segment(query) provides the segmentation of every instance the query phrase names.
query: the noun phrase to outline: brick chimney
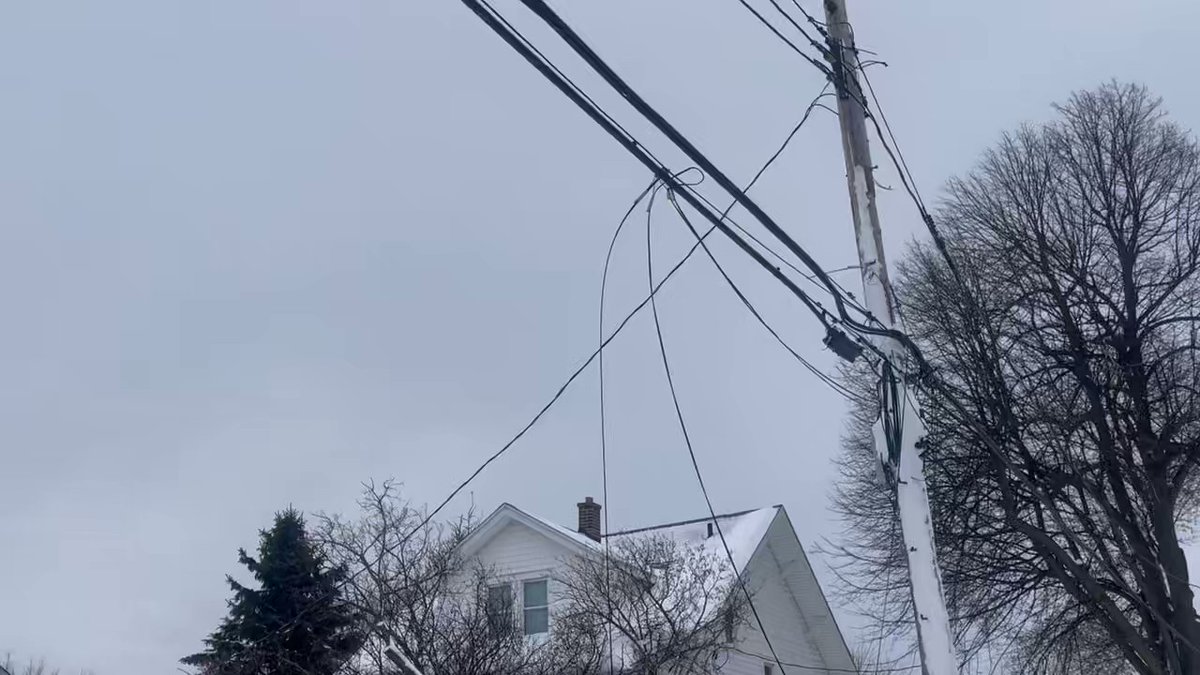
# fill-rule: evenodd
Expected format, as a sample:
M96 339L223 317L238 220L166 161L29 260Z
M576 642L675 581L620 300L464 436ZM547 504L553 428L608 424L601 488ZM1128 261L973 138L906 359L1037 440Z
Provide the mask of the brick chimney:
M598 542L601 540L601 512L602 506L594 501L592 497L585 497L584 502L578 503L578 532Z

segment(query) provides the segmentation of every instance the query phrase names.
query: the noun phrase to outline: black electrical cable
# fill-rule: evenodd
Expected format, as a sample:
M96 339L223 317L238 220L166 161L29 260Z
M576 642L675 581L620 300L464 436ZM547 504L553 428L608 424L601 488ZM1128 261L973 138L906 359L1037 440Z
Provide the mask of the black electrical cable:
M662 288L700 248L701 244L697 242L676 263L646 297L627 313L613 332L609 334L581 365L574 370L551 398L520 431L480 465L407 535L392 546L385 549L384 553L389 553L404 545L427 525L465 488L492 463L505 453L537 423L562 396L569 387L625 328L635 316L645 308ZM327 601L368 569L364 566L344 578L328 593L314 600L304 607L289 621L254 641L249 647L255 648L267 640L293 627L305 616L321 603ZM713 227L705 236L714 231Z
M603 521L604 531L603 541L604 549L604 583L607 590L610 583L609 556L609 539L606 533L610 532L608 517L610 507L608 487L605 387L604 353L601 349L598 357L599 413L601 449ZM635 199L619 222L614 232L607 251L603 269L598 309L598 321L599 339L602 343L604 337L604 312L608 275L613 252L618 238L626 223L638 205L659 183L655 178ZM614 646L611 622L612 607L610 596L608 599L610 619L607 634L609 665L610 672L614 670Z
M888 328L868 325L856 320L848 314L844 300L824 270L748 196L740 190L706 157L636 93L541 0L522 0L525 5L551 27L584 60L640 113L692 159L705 174L712 178L805 264L830 290L841 322L856 332L892 338L905 348L916 363L924 385L946 396L949 403L965 416L970 415L933 374L919 347L903 332ZM829 315L788 277L772 265L755 249L723 223L723 219L704 207L694 191L682 184L663 166L655 162L634 139L624 135L564 82L554 77L554 71L523 44L521 39L508 33L492 15L495 11L486 0L462 0L492 29L635 157L659 176L664 184L675 189L689 204L792 291L825 326L830 327ZM983 431L990 447L1004 459L998 443ZM977 420L970 420L974 429L982 429ZM1028 476L1017 472L1018 477L1028 481ZM889 357L876 350L884 360Z
M525 46L547 65L554 73L558 77L565 82L581 97L597 111L607 119L607 121L636 143L634 136L599 104L587 94L585 90L561 70L543 53L501 14L489 5L489 9L497 21L505 27L513 35L519 38ZM638 143L644 152L660 164L666 165L658 159L649 148Z
M869 334L890 335L901 341L911 343L903 334L889 329L872 327L857 321L848 315L844 299L833 282L808 253L801 247L751 199L725 176L718 168L623 81L542 0L523 0L524 4L547 23L599 74L649 121L690 157L705 174L712 178L805 264L830 292L842 320L855 329ZM716 214L701 206L702 200L696 193L673 178L668 170L645 152L642 145L607 120L604 114L592 107L567 82L555 77L554 69L540 59L537 54L526 46L524 37L507 31L504 24L494 16L496 10L485 0L462 0L465 4L514 49L642 163L656 173L664 184L677 190L686 201L756 261L790 289L824 325L829 326L829 317L805 292L743 239L733 232Z
M608 517L609 504L608 487L605 390L604 381L604 354L602 350L598 357L599 398L601 437L602 493L605 505L604 522L605 533L609 532ZM608 247L603 270L599 306L599 329L603 340L604 310L608 273L617 238L637 205L651 192L655 191L659 181L655 178L636 198L619 222ZM782 154L819 105L820 99L827 96L828 82L806 108L798 122L787 135L781 144L763 164L742 190L749 191ZM730 284L764 326L784 348L813 373L845 396L849 390L815 367L796 352L766 323L731 281L726 277ZM724 271L704 245L705 238L717 228L712 227L702 235L695 230L689 221L688 225L697 240L689 252L688 258L697 246L704 247L706 252L724 276ZM604 537L606 586L608 582L608 538ZM611 633L608 638L610 670L613 666L613 647ZM736 199L722 212L722 218L727 218L729 211L737 204ZM672 191L668 195L676 209L680 209ZM677 178L694 167L675 174ZM700 177L693 185L703 181L703 172ZM733 224L745 233L744 228L734 223Z
M923 201L896 138L876 96L866 71L865 64L859 63L857 67L875 105L879 119L873 114L864 97L861 88L856 92L845 86L840 86L840 91L860 105L866 119L870 120L876 131L879 141L898 173L904 188L917 207L923 223L931 235L940 254L957 280L961 283L962 278L957 266L950 253L945 240ZM840 51L847 48L857 54L859 47L835 44L823 24L814 18L799 4L798 0L792 0L796 6L830 43L829 48L817 45L822 55L834 62L834 69L814 62L807 54L800 55L832 81L836 79L835 72L849 72L837 65L845 60ZM778 6L774 0L770 0L776 7L803 36L813 43L811 36ZM760 16L760 20L771 29L775 35L799 52L795 45ZM854 41L852 25L846 24L850 31L851 42ZM883 61L871 61L872 65L878 63L886 65Z
M650 302L661 359L677 418L700 489L724 550L736 579L775 663L779 666L781 675L786 675L786 671L771 641L740 570L738 570L705 484L695 453L688 429L682 413L669 363L655 298L651 295ZM647 209L647 220L646 233L648 286L653 289L654 285L651 227L652 200ZM703 245L703 240L698 239L698 243Z
M627 85L542 0L523 0L524 4L547 23L582 58L648 120L682 150L708 175L712 177L744 207L808 266L816 276L829 286L840 318L844 324L861 333L891 338L903 346L918 365L921 385L943 396L950 407L955 410L1013 475L1047 506L1053 518L1060 519L1061 515L1042 491L1004 455L1002 447L933 372L918 346L903 332L891 328L871 326L858 321L848 315L843 298L836 292L824 270L751 199L730 182L713 164ZM554 77L552 69L512 35L505 32L501 24L489 12L496 13L486 0L462 0L465 4L548 79L658 176L663 183L675 189L695 208L756 261L775 275L827 326L829 319L806 294L776 268L772 267L759 252L735 234L714 214L701 207L701 200L660 165L629 135L622 136L618 127L610 123L594 108L589 108L585 101L568 83Z
M780 14L810 43L823 57L827 54L827 48L810 36L808 32L779 4L778 0L768 0L776 10ZM811 23L815 26L815 20L797 3L795 3L802 13L808 17ZM817 25L818 30L824 33L823 28Z
M880 120L883 124L883 130L875 119L875 115L870 115L881 143L900 176L902 184L917 208L924 225L929 232L940 255L946 263L959 286L966 290L966 284L944 238L933 217L927 209L890 124L870 81L865 68L860 65L859 69ZM884 129L891 140L890 145L883 135Z
M790 346L766 320L732 279L716 258L692 223L675 198L674 192L668 191L668 199L683 222L696 239L710 260L727 284L751 314L785 350L789 352L800 364L837 393L850 401L862 402L862 398L822 371L806 359Z
M818 20L802 6L798 0L792 0L793 3L797 8L805 17L808 22L814 26L818 33L824 37L828 37L828 33L824 22Z
M599 398L599 410L601 438L602 494L605 506L604 517L604 529L606 534L609 530L608 519L609 507L607 457L604 354L602 350L598 358ZM778 147L762 165L742 190L748 192L783 153L810 117L815 109L820 106L820 100L828 95L828 82L806 108L798 121ZM659 181L655 179L637 197L621 219L614 233L607 251L603 270L599 304L599 320L600 338L603 339L604 311L608 273L614 248L619 235L632 212L648 193L655 189ZM788 345L759 317L760 321L788 351L820 378L836 388L845 389L842 385L817 369L804 359ZM711 227L703 236L691 228L697 240L691 251L702 244L715 227ZM606 586L608 583L608 538L604 537ZM613 643L610 629L608 638L610 670L613 666ZM729 212L736 204L734 199L723 212L722 219L726 219ZM703 172L693 185L703 182ZM671 201L679 208L672 192ZM678 177L690 169L675 175ZM744 232L744 228L732 223Z
M798 122L793 128L779 148L763 166L746 187L742 188L742 192L748 192L770 165L779 157L790 142L808 120L813 112L818 108L826 110L837 116L836 111L820 103L821 99L833 95L827 92L831 83L827 81L820 91L809 104ZM814 276L801 270L797 265L764 242L748 230L731 219L730 224L752 241L802 277L826 290ZM869 312L855 301L850 304L866 316L870 316ZM737 202L736 198L723 212L721 216L725 217ZM834 280L839 289L848 296L853 298L853 294L848 291ZM830 274L840 270L831 270Z
M741 5L751 13L754 17L774 34L779 39L787 45L800 56L810 63L812 66L825 73L828 78L833 74L826 65L818 61L809 55L777 29L771 22L758 11L746 0L738 0Z
M830 278L814 259L760 207L742 191L701 152L613 71L543 0L522 0L523 4L560 36L584 61L653 125L679 148L707 175L713 179L809 268L830 291L840 318L853 329L867 334L891 337L913 352L923 371L927 365L912 340L902 332L890 328L872 326L856 320L847 313L845 301ZM672 180L664 167L656 165L653 158L640 151L640 145L630 137L622 136L620 130L607 123L564 83L555 79L547 66L537 60L536 55L521 47L517 38L505 34L483 8L496 12L485 0L462 0L544 75L649 168L659 174L665 185L676 188L687 202L715 224L735 243L792 290L827 327L828 318L817 310L812 300L789 279L762 257L756 250L726 227L714 215L699 207L700 200L690 190L681 190L678 181Z
M742 192L747 192L782 153L790 142L808 120L813 112L818 108L826 110L836 116L836 111L820 103L821 99L833 95L826 92L831 84L828 80L820 91L808 105L800 119L777 150L758 172L746 187L742 188ZM722 218L728 220L732 226L787 267L823 290L828 290L812 275L803 271L795 264L734 220L727 218L729 212L737 203L736 198L722 213ZM868 318L872 318L871 313L854 299L854 295L831 277L831 279L838 289L850 299L850 305ZM840 268L828 271L830 274L849 268ZM711 207L712 203L704 199Z

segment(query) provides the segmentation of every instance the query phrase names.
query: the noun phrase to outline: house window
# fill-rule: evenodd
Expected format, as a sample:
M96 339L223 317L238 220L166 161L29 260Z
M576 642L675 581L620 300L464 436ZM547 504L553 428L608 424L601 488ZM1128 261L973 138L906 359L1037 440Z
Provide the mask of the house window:
M523 583L523 625L525 635L534 635L548 633L548 585L546 579L535 581L528 581Z
M513 614L513 598L511 584L489 586L486 602L486 612L489 625L493 630L499 633L506 632L512 628Z
M773 665L769 664L763 664L763 675L774 675L775 670Z

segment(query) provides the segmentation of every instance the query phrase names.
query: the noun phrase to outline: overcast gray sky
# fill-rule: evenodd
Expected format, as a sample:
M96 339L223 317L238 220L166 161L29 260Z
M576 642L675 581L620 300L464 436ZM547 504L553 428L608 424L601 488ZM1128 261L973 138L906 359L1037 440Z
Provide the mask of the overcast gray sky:
M9 1L0 5L0 502L0 650L109 675L169 673L219 621L239 546L252 547L274 511L290 503L309 511L350 509L363 479L396 477L416 502L436 502L531 416L596 344L598 288L606 241L648 174L453 0ZM1147 82L1186 127L1200 120L1194 65L1200 61L1200 4L1192 0L1010 2L856 0L851 8L861 43L892 64L872 77L927 198L1007 128L1050 115L1050 102L1111 77ZM704 259L698 256L663 292L660 310L684 409L717 507L726 511L783 502L807 547L837 531L826 508L843 409L837 397L787 357L745 312ZM625 75L735 178L746 180L784 136L822 81L731 0L555 0L555 5ZM673 417L649 321L643 316L613 343L610 355L610 512L614 528L699 516L704 508ZM601 492L595 374L582 378L533 432L473 484L473 502L485 512L505 500L569 525L578 499ZM835 119L819 113L753 194L828 268L855 262ZM721 243L716 249L772 322L814 362L834 366L812 321L770 280ZM639 220L617 247L609 317L623 314L645 291L644 222ZM896 250L919 231L916 215L898 191L880 195L888 243ZM665 270L688 240L665 207L655 220L658 265ZM498 1L514 19L527 18L513 0Z

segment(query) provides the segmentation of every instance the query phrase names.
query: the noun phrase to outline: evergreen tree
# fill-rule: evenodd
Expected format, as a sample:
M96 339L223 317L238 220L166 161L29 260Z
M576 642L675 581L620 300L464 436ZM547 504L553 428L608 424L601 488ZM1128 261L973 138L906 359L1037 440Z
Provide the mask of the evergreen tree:
M344 570L330 565L321 551L307 536L302 514L290 507L277 515L270 531L261 531L258 560L249 556L244 549L239 549L239 561L248 568L258 582L259 589L249 588L226 576L234 596L228 601L229 613L218 629L205 640L206 650L180 659L183 663L197 667L206 675L329 675L337 671L362 643L363 633L355 613L341 597L339 583L345 576Z

